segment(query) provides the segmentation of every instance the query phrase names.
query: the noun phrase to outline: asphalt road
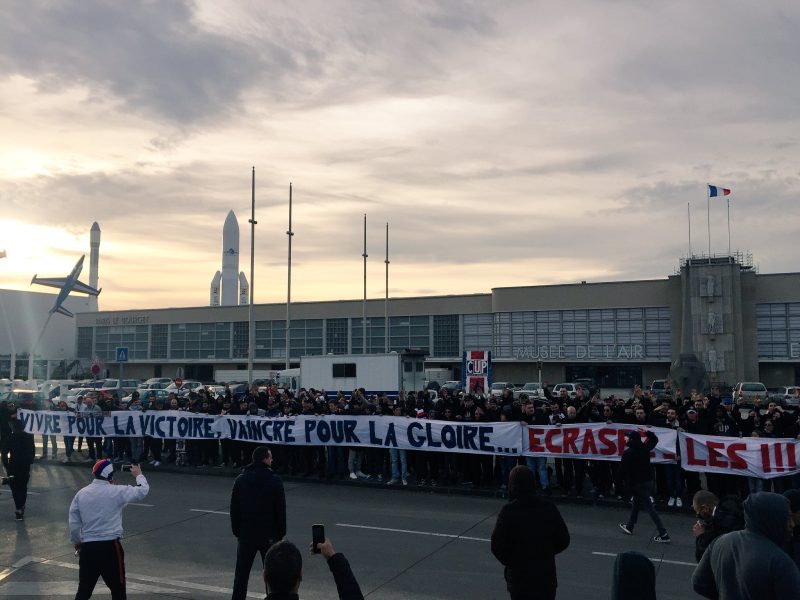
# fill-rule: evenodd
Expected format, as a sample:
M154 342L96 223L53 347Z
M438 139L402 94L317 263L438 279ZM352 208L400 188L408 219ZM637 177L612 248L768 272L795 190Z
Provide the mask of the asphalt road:
M501 568L489 551L489 540L501 499L307 482L287 482L288 538L304 548L310 540L312 523L324 523L334 546L348 557L366 597L378 599L425 599L507 598ZM141 505L130 505L124 512L126 562L129 594L131 598L229 598L233 578L236 544L229 527L228 504L232 478L205 475L165 473L145 471L152 489ZM25 522L13 521L13 505L7 487L0 490L0 598L73 598L77 587L77 563L67 535L67 510L74 493L90 480L89 467L66 467L56 464L34 465ZM626 517L626 509L569 504L558 504L571 531L572 545L558 558L559 600L578 600L609 597L614 554L633 548L656 560L659 600L697 599L690 586L693 563L692 517L685 515L662 515L674 541L668 546L649 541L656 531L645 514L634 537L625 536L616 525ZM301 599L335 598L332 576L320 556L305 555ZM264 598L264 589L257 566L251 574L249 598ZM110 596L100 580L95 596ZM118 474L119 483L131 483L129 474Z

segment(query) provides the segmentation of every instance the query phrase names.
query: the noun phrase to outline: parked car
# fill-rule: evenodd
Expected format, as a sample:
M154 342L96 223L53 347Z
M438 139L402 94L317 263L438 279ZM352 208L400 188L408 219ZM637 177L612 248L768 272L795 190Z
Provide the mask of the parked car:
M162 400L166 405L168 401L169 394L166 390L162 389L149 389L144 391L140 391L140 400L143 402L147 401L151 396L155 396L157 400ZM130 403L132 399L132 395L129 394L121 399L121 401L126 403Z
M170 378L160 377L155 377L148 379L143 383L148 384L155 384L153 383L163 384L162 390L174 381Z
M187 395L194 390L196 392L205 386L201 381L194 381L188 380L183 382L179 388L174 382L168 385L165 389L168 393L173 392L182 397Z
M652 397L656 400L660 401L667 397L668 393L671 397L672 391L668 379L656 379L658 380L653 380L648 388Z
M784 406L797 408L800 407L800 386L784 386L779 388L777 392L773 397L777 399L781 397Z
M552 394L555 398L559 397L562 389L566 389L567 393L570 398L575 398L577 394L576 393L577 385L573 383L558 383L553 387Z
M105 379L102 383L98 390L106 393L112 396L116 395L119 398L128 395L138 388L139 381L135 379Z
M17 388L7 392L0 394L0 401L5 401L9 403L13 403L16 407L31 410L41 410L48 409L49 400L38 391Z
M584 390L586 396L591 397L601 392L600 387L596 383L594 379L590 378L578 378L573 381L573 383L580 385Z
M88 392L92 392L96 389L92 387L79 387L77 388L73 388L60 395L51 399L53 405L57 406L60 401L64 401L70 409L76 409L78 397L84 396Z
M514 384L509 382L496 382L491 384L490 395L496 398L500 398L503 394L506 389L512 390L512 393L515 388Z
M525 395L529 398L544 398L544 391L541 383L537 382L529 382L513 390L513 395L515 399L520 399L521 395Z
M769 394L765 384L758 382L741 382L734 385L733 394L734 402L738 402L741 397L743 401L742 404L747 405L752 405L754 398L759 397L766 404L769 400Z
M463 391L463 387L460 381L448 381L440 386L439 393L441 394L442 390L447 390L450 396L457 395L458 393Z

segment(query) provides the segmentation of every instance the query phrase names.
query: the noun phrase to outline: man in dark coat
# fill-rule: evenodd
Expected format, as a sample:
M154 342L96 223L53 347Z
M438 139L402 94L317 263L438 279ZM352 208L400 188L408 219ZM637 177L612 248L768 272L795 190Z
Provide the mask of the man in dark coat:
M284 489L281 481L271 470L272 458L270 450L265 446L259 446L253 450L252 461L237 478L233 487L230 504L230 516L232 532L238 539L237 558L232 600L243 600L246 596L250 573L256 553L260 553L263 560L269 548L286 535L286 510Z
M653 491L653 479L650 461L650 451L654 449L658 442L657 436L651 431L646 432L647 441L643 443L638 431L632 430L626 433L626 446L621 461L621 475L632 492L632 509L628 522L619 524L620 528L628 535L633 535L633 529L636 524L639 510L642 508L648 512L658 530L658 534L652 540L662 543L669 543L671 540L662 522L653 505L652 497Z
M792 523L792 536L788 547L790 554L800 569L800 490L796 489L791 489L784 492L784 496L790 501L790 507Z
M520 465L512 469L509 478L509 502L500 510L491 539L492 554L506 567L504 573L511 600L552 600L556 597L557 581L555 555L565 550L570 544L569 531L557 507L551 502L535 494L535 476L527 466Z
M10 486L15 506L15 520L23 521L27 496L27 488L30 477L31 466L35 459L35 453L34 436L24 431L22 422L17 419L17 415L15 411L10 415L9 422L11 433L9 443L10 457L7 472L10 477L2 479L2 483L6 483Z
M741 502L738 497L733 495L726 496L719 500L711 491L701 490L694 495L692 505L698 518L693 527L693 533L695 537L695 554L698 563L713 540L729 532L745 529L744 517Z
M743 600L757 598L761 600L800 600L800 571L785 549L791 534L790 502L785 496L769 492L752 493L744 502L745 530L728 533L714 540L704 554L693 575L692 582L694 591L706 598L728 600Z

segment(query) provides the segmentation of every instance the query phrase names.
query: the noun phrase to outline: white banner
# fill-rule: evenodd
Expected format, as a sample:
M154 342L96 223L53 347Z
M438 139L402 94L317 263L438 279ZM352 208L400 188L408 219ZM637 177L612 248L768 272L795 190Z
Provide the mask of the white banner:
M672 429L652 427L640 427L624 424L591 423L554 426L527 426L527 436L524 447L523 456L551 456L559 458L581 458L585 459L619 461L625 448L625 433L632 430L638 431L644 440L644 433L649 430L654 432L658 438L658 443L651 455L651 462L656 463L675 463L677 459L675 451L677 442L677 431Z
M305 416L274 418L240 415L215 416L178 411L154 411L146 412L116 411L108 413L80 413L20 410L19 414L26 432L45 435L101 437L149 437L165 439L223 439L271 444L360 446L448 452L519 455L521 451L520 423L465 423L376 416Z
M797 457L800 453L800 441L793 439L777 439L746 437L736 438L690 434L681 432L679 436L681 451L681 465L684 470L739 475L768 479L799 473Z

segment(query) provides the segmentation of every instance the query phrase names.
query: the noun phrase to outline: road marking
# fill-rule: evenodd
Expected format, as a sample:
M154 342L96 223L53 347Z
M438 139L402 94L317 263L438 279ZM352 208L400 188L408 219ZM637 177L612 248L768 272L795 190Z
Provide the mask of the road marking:
M453 534L449 534L433 532L425 532L421 531L390 528L351 524L341 523L336 523L335 526L343 527L372 530L420 535L475 541L490 542L490 539Z
M0 593L5 597L21 596L26 597L36 597L41 596L46 597L63 596L74 597L78 585L78 581L13 581L0 586ZM156 586L131 581L126 584L128 595L150 594L167 594L182 595L191 594L191 591L174 587ZM110 591L100 581L92 596L110 596Z
M232 588L227 588L197 583L157 577L146 575L134 574L126 572L126 579L185 588L222 594L229 596L233 592ZM76 564L40 558L32 558L32 562L78 570L79 566ZM263 600L264 594L248 593L247 597Z
M683 566L696 567L697 563L686 562L669 560L658 558L652 558L651 556L650 560L654 562L660 562L666 564L671 564ZM609 557L615 557L618 555L616 553L592 552L593 555Z
M10 567L0 571L0 582L12 574L19 569L28 564L34 561L33 557L27 556L19 560Z
M127 505L131 506L148 507L153 507L155 506L151 504L139 503L128 503Z
M199 509L190 509L190 512L198 512L203 513L210 514L229 515L229 512L213 510Z

